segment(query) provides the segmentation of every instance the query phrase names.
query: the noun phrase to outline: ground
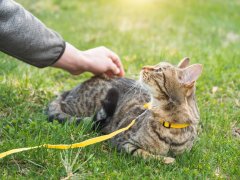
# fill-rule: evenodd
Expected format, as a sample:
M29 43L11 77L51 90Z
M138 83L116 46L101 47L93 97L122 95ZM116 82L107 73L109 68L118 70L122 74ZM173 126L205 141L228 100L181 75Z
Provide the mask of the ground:
M106 142L90 146L86 148L66 151L39 149L13 155L0 160L0 179L52 179L59 179L69 176L87 179L219 179L238 179L240 175L240 139L232 135L232 129L240 127L240 41L240 17L239 13L240 1L236 0L227 1L223 0L196 1L184 0L175 1L161 0L116 0L112 1L102 0L83 1L73 0L69 1L57 0L17 0L48 26L61 34L65 40L83 50L103 45L117 52L123 61L127 77L137 79L140 70L143 65L152 64L165 60L175 64L182 58L187 56L191 58L191 63L200 63L204 65L203 74L197 84L197 97L201 115L202 131L192 150L176 158L176 164L166 165L155 160L144 160L124 154L119 154ZM91 76L89 73L79 76L72 76L60 70L50 68L40 69L27 65L0 52L0 152L14 148L39 145L45 143L73 143L99 135L95 132L90 131L89 124L84 124L77 127L73 125L61 125L57 123L48 123L44 111L47 105L55 96L59 92L70 89ZM73 167L69 166L73 161Z

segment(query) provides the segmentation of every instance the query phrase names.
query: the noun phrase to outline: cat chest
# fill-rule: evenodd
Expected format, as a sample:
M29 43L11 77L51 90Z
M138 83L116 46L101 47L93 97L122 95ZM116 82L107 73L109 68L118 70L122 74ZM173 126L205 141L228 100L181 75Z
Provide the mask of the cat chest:
M194 129L190 130L190 127L189 130L176 133L178 132L174 131L171 131L171 129L165 129L161 130L161 129L153 131L150 137L146 138L147 139L146 143L147 149L151 149L151 151L162 155L166 154L170 151L174 153L181 153L187 149L191 148L191 147L196 136L196 133L194 133Z

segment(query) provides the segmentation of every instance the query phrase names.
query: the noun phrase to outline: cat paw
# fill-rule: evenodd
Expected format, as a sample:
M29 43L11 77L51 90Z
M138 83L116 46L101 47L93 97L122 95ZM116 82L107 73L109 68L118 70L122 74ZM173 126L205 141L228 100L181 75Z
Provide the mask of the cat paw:
M235 128L232 129L232 135L236 137L236 138L240 138L240 128L235 127Z
M165 157L158 155L156 155L155 158L156 159L161 161L165 164L171 164L175 163L175 158L169 157Z
M169 157L163 157L163 163L166 164L171 164L175 163L175 158Z

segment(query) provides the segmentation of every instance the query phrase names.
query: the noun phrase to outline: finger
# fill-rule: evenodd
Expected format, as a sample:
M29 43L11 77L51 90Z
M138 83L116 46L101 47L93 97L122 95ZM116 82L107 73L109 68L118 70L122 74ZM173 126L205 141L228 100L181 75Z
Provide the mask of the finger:
M118 75L122 77L122 75L123 77L125 73L124 70L122 63L119 57L118 58L118 54L117 56L114 52L110 52L109 56L113 62L115 65L116 63L116 65L119 69L120 71Z
M111 63L110 61L109 65L108 70L111 70L112 73L116 75L119 75L120 71L120 69L115 65L117 64L114 64L111 60L110 58Z
M115 65L116 63L116 65L119 69L120 71L118 75L122 77L123 76L125 75L124 69L122 63L120 59L115 57L111 57L112 60Z
M109 77L113 77L115 75L111 72L113 71L108 71L104 73Z

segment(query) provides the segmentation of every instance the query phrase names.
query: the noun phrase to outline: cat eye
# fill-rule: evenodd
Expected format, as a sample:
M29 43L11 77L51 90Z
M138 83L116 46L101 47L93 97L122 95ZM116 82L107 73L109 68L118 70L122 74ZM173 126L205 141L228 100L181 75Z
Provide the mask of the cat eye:
M154 72L161 72L162 70L162 68L154 68Z

